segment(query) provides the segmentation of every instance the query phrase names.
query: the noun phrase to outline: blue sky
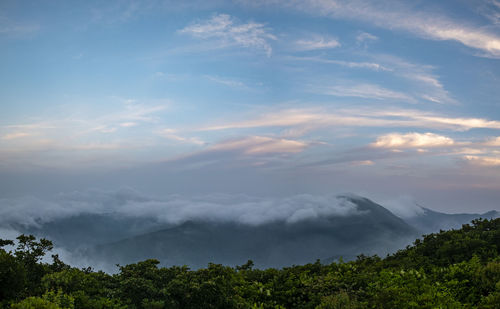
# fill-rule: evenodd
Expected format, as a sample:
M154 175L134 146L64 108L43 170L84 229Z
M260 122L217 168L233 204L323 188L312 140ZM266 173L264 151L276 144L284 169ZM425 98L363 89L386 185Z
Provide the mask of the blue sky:
M500 208L500 2L496 0L454 1L271 1L11 1L0 2L0 193L3 197L46 194L90 187L104 188L131 187L160 194L172 193L193 194L216 192L277 196L304 193L318 194L352 192L383 200L405 196L425 206L446 211L480 211Z

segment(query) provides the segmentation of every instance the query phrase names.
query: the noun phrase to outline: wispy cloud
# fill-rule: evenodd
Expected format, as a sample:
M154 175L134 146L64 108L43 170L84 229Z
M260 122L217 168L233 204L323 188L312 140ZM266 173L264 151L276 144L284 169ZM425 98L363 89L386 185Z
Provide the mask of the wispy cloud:
M32 34L39 31L40 27L38 24L30 23L24 23L16 21L11 20L5 17L0 15L0 35L14 36L14 37L27 35Z
M370 166L375 164L375 162L371 160L363 160L359 161L353 161L349 162L351 166Z
M89 163L101 155L105 158L111 150L126 149L131 150L145 147L155 136L153 132L159 122L158 114L167 108L167 104L155 102L157 104L142 104L134 101L117 98L111 98L113 109L108 109L105 115L99 116L77 112L63 117L55 117L38 122L36 117L32 117L32 122L0 126L0 160L2 164L20 163L21 165L27 162L31 165L60 166L74 166L76 162L86 161ZM128 152L122 152L123 157L133 158L132 151ZM136 130L137 134L130 134L131 130ZM140 129L135 127L140 125Z
M145 1L120 1L116 2L104 2L102 6L95 6L91 11L90 22L98 24L105 24L109 25L114 24L125 23L135 18L139 14L144 11L152 8L151 5L152 3Z
M254 155L256 154L283 153L295 153L303 151L309 145L305 142L287 139L261 136L250 136L245 138L221 142L209 148L210 151L232 151L236 150L244 154Z
M419 111L403 110L397 111L388 111L374 112L372 113L387 117L393 116L398 117L402 117L410 120L414 120L422 123L422 127L430 127L460 131L465 131L477 128L500 129L500 121L484 119L485 118L474 118L452 117L441 116L436 114Z
M200 139L196 137L185 137L180 135L177 131L178 130L166 128L158 132L158 136L159 135L165 138L179 142L198 145L202 145L206 144L205 142Z
M489 20L495 25L499 25L500 23L500 1L496 0L487 0L480 3L480 4L478 8L479 12L485 17Z
M445 88L439 79L439 77L434 72L435 68L433 66L417 63L413 63L395 56L389 55L372 55L374 60L388 69L386 70L397 76L403 78L411 83L415 96L431 102L445 104L455 104L456 101Z
M208 20L195 23L178 31L182 34L188 34L196 38L207 40L213 39L218 41L219 47L223 47L236 46L264 50L269 58L272 53L272 49L270 41L278 39L265 26L264 24L252 22L245 23L241 23L234 18L226 14L220 14L214 16Z
M431 66L416 63L412 63L395 56L372 54L368 56L368 61L349 61L334 59L330 59L323 57L287 57L293 61L307 61L341 66L356 69L366 69L376 71L383 73L390 73L406 81L411 90L411 94L406 94L407 97L412 97L413 103L417 98L436 103L447 104L453 104L457 102L448 92L440 81L438 76L433 72L435 68Z
M500 147L500 136L498 137L490 138L490 139L484 142L485 147L486 146L489 146Z
M359 44L362 43L372 41L377 41L378 39L378 37L369 33L365 32L362 32L356 36L356 40Z
M334 112L322 109L286 109L273 112L265 113L250 119L236 122L229 122L211 125L199 129L207 131L265 127L300 127L319 128L327 126L360 127L409 127L429 129L446 129L454 131L466 131L477 128L500 129L500 121L477 118L450 117L409 109L390 109L384 110L360 109L338 110Z
M309 61L321 63L338 65L353 68L368 69L376 71L390 71L392 70L378 63L372 62L364 62L348 61L331 59L327 59L319 57L289 57L289 59L294 60L305 61Z
M171 102L166 101L158 102L153 102L150 104L145 104L139 103L134 100L126 99L127 100L122 100L125 108L125 110L121 111L109 116L103 117L104 121L123 121L150 122L154 122L158 120L156 114L167 109Z
M124 122L119 124L121 125L119 126L124 127L132 127L137 126L137 123L135 122Z
M234 88L246 89L250 89L249 88L246 84L241 81L233 79L225 78L224 78L217 76L206 75L205 78L206 78L211 81L219 84Z
M482 28L460 20L455 20L447 16L428 11L422 10L416 11L407 4L401 2L391 1L374 2L362 0L354 1L308 0L306 1L297 1L292 4L289 2L279 1L282 5L291 6L317 14L330 16L336 18L342 18L362 20L387 29L407 31L423 38L435 40L450 40L459 42L467 46L481 51L486 55L500 57L500 37L496 34Z
M121 128L129 128L137 126L140 124L146 124L151 125L159 122L158 114L166 110L171 103L166 101L155 102L151 102L147 104L139 102L133 99L125 99L113 96L112 100L120 102L119 108L100 117L90 118L87 116L74 116L64 119L53 119L52 124L57 128L70 131L77 136L82 136L97 132L108 134L117 132Z
M411 102L416 102L416 100L410 96L404 93L395 91L381 87L381 86L373 84L356 84L354 85L336 85L324 87L313 87L312 91L323 94L336 96L343 97L355 97L371 99L384 100L401 100Z
M341 46L340 42L335 38L319 36L320 35L314 35L310 38L306 39L302 39L295 41L295 45L296 49L304 51L316 50L321 49L327 49L336 48Z
M1 137L4 140L12 140L26 137L34 135L32 134L34 133L22 132L16 132L14 133L10 133L6 134Z
M166 159L165 164L169 164L172 169L177 171L196 170L207 167L216 168L246 168L250 167L269 168L275 169L284 167L284 165L297 155L316 143L314 142L283 138L272 136L250 135L240 137L220 140L204 148L172 157Z

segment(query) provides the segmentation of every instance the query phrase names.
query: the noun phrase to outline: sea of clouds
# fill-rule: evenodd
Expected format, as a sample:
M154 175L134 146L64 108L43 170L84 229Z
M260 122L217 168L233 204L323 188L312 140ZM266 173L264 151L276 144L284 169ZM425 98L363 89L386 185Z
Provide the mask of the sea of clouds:
M303 220L334 216L349 216L361 214L354 203L344 197L333 195L317 195L303 194L282 198L270 198L228 194L214 194L188 197L177 195L170 195L163 197L154 197L145 195L129 188L124 188L114 191L107 191L95 189L61 193L49 199L43 199L35 197L24 197L0 199L0 227L5 228L15 226L36 227L54 221L83 214L101 214L137 218L153 218L160 223L173 224L180 224L190 220L229 221L252 225L257 225L277 221L285 221L291 223Z

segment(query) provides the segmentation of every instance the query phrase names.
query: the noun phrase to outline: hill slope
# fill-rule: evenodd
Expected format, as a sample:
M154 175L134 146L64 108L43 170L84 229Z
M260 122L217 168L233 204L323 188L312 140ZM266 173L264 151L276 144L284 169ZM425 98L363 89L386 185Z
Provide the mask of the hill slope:
M358 213L354 215L306 219L295 222L278 221L259 225L252 225L230 222L189 221L177 226L99 246L87 252L93 258L112 261L124 264L155 257L167 265L188 265L194 268L204 267L210 262L232 265L242 264L249 259L253 260L258 267L281 267L285 265L301 264L320 259L328 261L336 257L351 259L362 252L366 254L385 254L407 244L419 234L416 230L381 206L365 198L349 196L340 196L356 205Z
M421 207L423 211L415 216L403 219L408 223L417 229L423 234L433 233L441 230L458 229L464 224L470 223L472 220L480 218L488 219L492 219L500 217L500 213L496 211L492 211L482 214L449 214L435 211L427 208Z

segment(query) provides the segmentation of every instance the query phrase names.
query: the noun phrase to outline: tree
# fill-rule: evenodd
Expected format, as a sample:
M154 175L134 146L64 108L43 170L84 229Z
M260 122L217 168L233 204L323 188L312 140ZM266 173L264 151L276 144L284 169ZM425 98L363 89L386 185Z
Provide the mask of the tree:
M51 241L43 238L38 241L37 242L35 236L23 234L17 237L18 243L14 254L18 262L22 264L26 272L25 296L28 296L40 294L42 291L40 284L42 278L45 274L50 272L50 267L46 264L40 262L47 252L53 249L53 245Z
M26 280L26 274L25 270L23 266L11 253L4 250L0 248L0 303L19 297L22 293L24 289L24 285ZM3 245L7 242L0 240Z

